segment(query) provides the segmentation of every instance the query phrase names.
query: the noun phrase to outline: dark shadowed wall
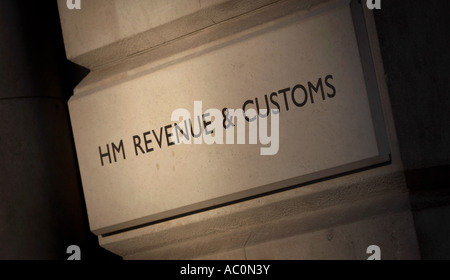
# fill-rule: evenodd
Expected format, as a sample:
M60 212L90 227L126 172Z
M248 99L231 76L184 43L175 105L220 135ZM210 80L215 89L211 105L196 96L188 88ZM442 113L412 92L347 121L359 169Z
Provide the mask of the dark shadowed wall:
M21 1L7 0L0 2L0 170L0 259L67 259L66 247L73 244L80 246L82 259L94 259L112 257L110 253L100 248L96 238L89 230L77 165L67 107L67 101L74 87L88 71L69 63L65 57L56 1Z
M450 20L448 13L450 9L450 2L443 0L419 1L395 0L397 1L382 1L382 9L374 12L377 26L387 81L399 142L402 160L404 164L407 183L412 192L411 197L414 216L422 257L426 259L449 259L450 249L450 175L450 68L450 38L449 34Z

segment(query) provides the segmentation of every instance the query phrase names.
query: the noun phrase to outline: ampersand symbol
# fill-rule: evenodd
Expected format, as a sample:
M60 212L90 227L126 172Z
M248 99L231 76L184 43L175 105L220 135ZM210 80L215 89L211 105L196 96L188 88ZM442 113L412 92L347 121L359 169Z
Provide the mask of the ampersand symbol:
M228 129L231 125L232 126L234 127L234 123L232 121L232 117L229 117L229 112L227 108L223 108L222 112L223 118L223 125L224 129Z

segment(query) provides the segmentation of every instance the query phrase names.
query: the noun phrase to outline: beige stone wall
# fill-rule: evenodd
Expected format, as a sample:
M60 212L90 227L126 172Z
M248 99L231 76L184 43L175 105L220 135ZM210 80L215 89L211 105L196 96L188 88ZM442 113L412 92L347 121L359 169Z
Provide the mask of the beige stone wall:
M212 27L215 27L231 19L253 12L265 12L264 17L250 24L257 24L280 16L281 14L266 12L272 10L274 5L283 7L281 15L297 10L309 8L326 0L290 1L264 0L249 1L229 0L183 0L169 1L159 0L155 1L139 0L130 1L122 0L115 0L83 1L81 10L69 10L66 6L66 0L58 0L58 4L67 56L72 61L91 69L116 61L125 59L140 54L178 39Z
M284 190L158 222L121 232L99 235L99 242L105 248L128 259L367 259L366 249L370 245L379 245L382 259L419 259L419 254L406 186L403 175L389 100L384 81L382 63L378 48L375 26L370 12L366 9L365 14L378 85L391 154L390 163L292 187ZM167 1L126 1L133 3L124 6L122 1L82 1L82 10L67 10L63 0L58 1L67 55L69 59L92 70L91 74L75 89L75 98L98 94L99 90L112 84L119 85L131 77L139 76L151 67L169 64L180 56L192 50L220 40L225 41L232 35L274 20L292 15L313 15L323 7L346 4L346 1L233 1L185 1L181 4Z

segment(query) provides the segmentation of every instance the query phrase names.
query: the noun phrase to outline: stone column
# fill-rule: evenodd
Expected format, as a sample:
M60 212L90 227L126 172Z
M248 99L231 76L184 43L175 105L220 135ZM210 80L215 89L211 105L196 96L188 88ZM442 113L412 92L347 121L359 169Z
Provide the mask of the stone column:
M17 1L1 1L0 6L0 14L2 21L0 28L1 45L0 50L0 183L0 259L67 259L66 249L69 245L76 244L84 250L83 258L89 256L87 227L73 143L63 76L64 66L59 58L64 56L64 50L62 45L56 5L50 2L34 1L25 2Z

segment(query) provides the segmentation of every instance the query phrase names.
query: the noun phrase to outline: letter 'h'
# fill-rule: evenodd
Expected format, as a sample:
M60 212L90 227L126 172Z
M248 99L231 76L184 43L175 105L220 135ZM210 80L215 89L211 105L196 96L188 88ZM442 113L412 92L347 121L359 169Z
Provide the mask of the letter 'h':
M109 158L109 162L110 164L112 163L111 158L109 146L109 144L106 145L107 149L107 153L102 154L101 148L99 145L99 150L101 162L102 166L104 166L103 157L107 157L106 156Z

